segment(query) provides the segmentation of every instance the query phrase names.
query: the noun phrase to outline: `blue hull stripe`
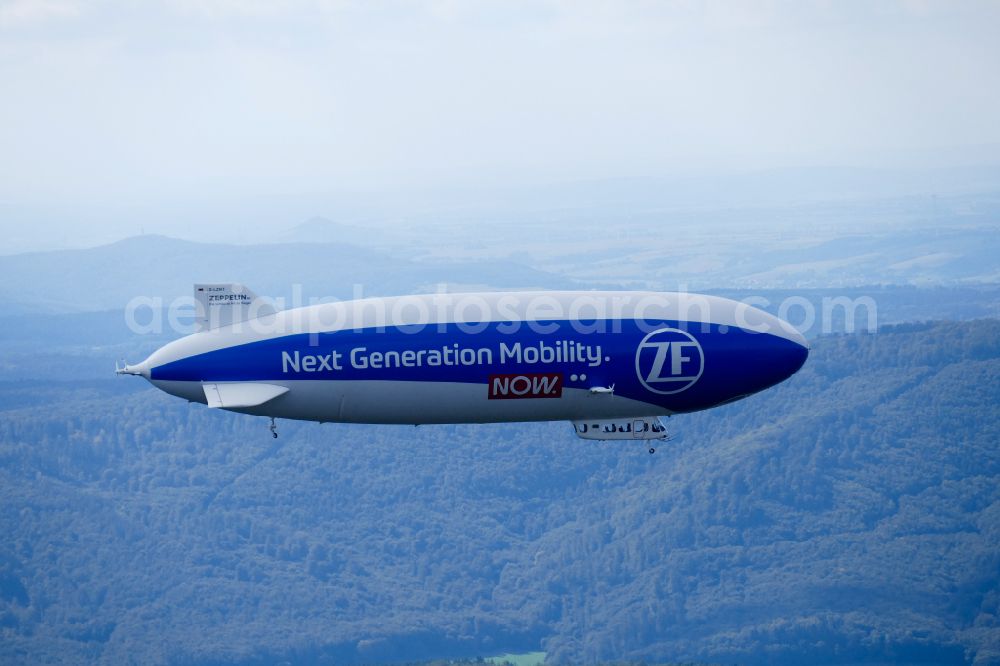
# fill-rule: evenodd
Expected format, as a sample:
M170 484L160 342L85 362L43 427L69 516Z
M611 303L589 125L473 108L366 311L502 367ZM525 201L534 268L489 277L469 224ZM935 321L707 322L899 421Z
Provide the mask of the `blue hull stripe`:
M701 410L775 385L797 371L806 360L808 349L783 337L714 324L624 319L589 322L556 321L521 323L515 331L511 322L487 322L476 324L432 324L417 330L395 327L289 335L206 352L152 368L152 380L202 381L380 380L488 384L492 375L559 374L565 388L615 387L616 394L678 412ZM655 329L680 329L651 333Z

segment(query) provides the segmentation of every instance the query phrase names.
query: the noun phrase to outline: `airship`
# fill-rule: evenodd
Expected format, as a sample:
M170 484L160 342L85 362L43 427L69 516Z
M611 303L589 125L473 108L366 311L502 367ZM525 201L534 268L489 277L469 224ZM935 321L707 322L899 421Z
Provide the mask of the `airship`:
M330 302L282 310L240 283L194 284L195 332L163 346L140 363L115 366L118 374L141 376L166 393L213 408L270 418L270 433L278 437L275 419L381 424L419 424L569 421L580 438L598 440L661 440L670 438L661 418L703 410L734 402L780 383L798 371L808 358L808 341L787 322L750 305L718 296L684 293L625 291L548 291L427 294Z

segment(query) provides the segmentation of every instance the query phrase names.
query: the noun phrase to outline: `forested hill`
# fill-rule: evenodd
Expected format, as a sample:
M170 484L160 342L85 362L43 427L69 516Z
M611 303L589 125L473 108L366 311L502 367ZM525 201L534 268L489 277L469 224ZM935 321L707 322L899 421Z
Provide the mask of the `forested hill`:
M1000 663L1000 321L897 326L875 335L819 338L804 369L784 385L724 408L669 420L678 438L649 456L641 444L580 442L566 423L408 428L281 423L281 438L272 441L263 419L210 411L147 388L140 380L0 382L0 657L3 663L81 662L268 663L281 661L376 662L545 650L551 663L578 663L612 659L779 664L838 662Z

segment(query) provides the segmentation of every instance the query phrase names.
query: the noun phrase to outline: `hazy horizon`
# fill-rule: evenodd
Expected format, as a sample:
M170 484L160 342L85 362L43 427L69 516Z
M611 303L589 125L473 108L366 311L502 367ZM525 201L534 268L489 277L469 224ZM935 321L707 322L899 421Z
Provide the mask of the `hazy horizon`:
M311 192L294 195L253 194L243 198L215 196L185 199L162 197L138 201L125 200L101 204L61 201L32 205L0 202L0 231L3 235L0 256L31 252L96 247L147 233L206 243L250 244L308 240L300 232L319 219L350 229L378 229L382 241L401 242L419 228L431 235L449 228L475 238L477 228L486 223L495 232L505 227L513 229L528 224L549 236L573 225L592 226L596 218L612 225L657 216L664 228L713 230L721 214L729 225L742 218L741 230L774 233L788 227L774 220L791 216L807 220L803 207L838 207L866 211L863 226L867 232L895 222L894 218L872 219L871 214L885 206L899 206L908 201L927 208L990 205L1000 194L1000 165L938 169L894 169L808 168L666 178L615 178L513 185L415 187L385 191ZM844 234L857 233L859 222L845 213L833 220L827 215L820 220L829 232ZM962 220L939 218L939 225L949 226ZM333 240L326 234L313 242ZM340 240L352 243L350 233Z

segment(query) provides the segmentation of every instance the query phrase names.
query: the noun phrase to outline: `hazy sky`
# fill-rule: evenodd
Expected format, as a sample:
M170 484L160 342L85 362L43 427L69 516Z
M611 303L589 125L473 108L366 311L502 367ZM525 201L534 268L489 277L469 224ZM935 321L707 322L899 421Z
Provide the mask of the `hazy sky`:
M0 0L0 197L8 225L19 210L54 203L85 206L98 218L100 205L217 197L290 196L305 192L492 183L528 183L625 176L657 176L780 167L990 161L1000 140L1000 2L869 1L597 2L582 0L457 2L448 0L400 2L209 0L146 1Z

